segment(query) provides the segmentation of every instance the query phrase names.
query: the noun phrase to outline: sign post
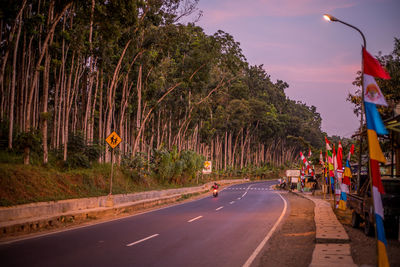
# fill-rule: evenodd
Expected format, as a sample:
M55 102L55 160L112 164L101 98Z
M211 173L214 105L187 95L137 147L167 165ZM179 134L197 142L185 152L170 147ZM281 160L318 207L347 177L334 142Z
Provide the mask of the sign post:
M109 194L111 197L112 193L112 188L113 172L114 154L114 148L119 145L119 144L122 140L114 130L106 139L106 141L110 146L112 148L111 159L111 169L110 186L110 190Z

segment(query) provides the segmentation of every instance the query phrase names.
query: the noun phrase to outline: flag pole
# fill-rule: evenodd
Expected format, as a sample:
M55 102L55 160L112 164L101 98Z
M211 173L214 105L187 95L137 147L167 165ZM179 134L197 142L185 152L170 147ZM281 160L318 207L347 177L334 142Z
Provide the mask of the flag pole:
M358 168L357 189L357 193L361 192L360 191L361 166L362 160L362 151L363 129L364 119L363 115L365 111L364 100L364 62L363 49L366 49L366 40L364 35L361 30L354 26L338 19L330 15L326 14L325 13L324 18L329 21L339 22L358 31L361 34L363 41L362 57L361 72L361 114L359 134L360 135L359 139L360 141L359 148ZM373 185L371 171L371 164L369 159L368 161L369 177L369 181L371 190L372 206L374 216L375 236L377 247L376 245L377 255L377 265L379 265L379 254L378 243L375 215L375 205L373 189Z
M362 54L361 75L361 89L362 93L361 94L361 113L359 135L360 135L359 140L360 143L359 146L358 171L357 182L357 193L359 193L360 188L361 170L362 154L363 146L362 148L363 134L364 114L365 110L364 103L364 89L363 85L364 81L364 59ZM325 13L324 17L326 20L335 22L339 22L345 25L354 29L359 32L363 40L363 48L366 49L366 39L364 35L361 30L354 26L350 24L340 20L335 17Z

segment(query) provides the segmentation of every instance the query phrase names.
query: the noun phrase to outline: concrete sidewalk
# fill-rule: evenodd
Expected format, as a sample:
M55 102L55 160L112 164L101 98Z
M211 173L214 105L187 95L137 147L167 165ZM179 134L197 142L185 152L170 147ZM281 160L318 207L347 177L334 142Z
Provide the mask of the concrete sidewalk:
M294 192L297 194L307 198L314 202L315 206L314 211L315 216L314 219L316 227L316 243L311 262L310 267L353 267L357 266L354 262L351 255L350 244L349 245L350 240L342 224L339 222L334 213L329 202L320 198L312 196L312 194L307 192Z

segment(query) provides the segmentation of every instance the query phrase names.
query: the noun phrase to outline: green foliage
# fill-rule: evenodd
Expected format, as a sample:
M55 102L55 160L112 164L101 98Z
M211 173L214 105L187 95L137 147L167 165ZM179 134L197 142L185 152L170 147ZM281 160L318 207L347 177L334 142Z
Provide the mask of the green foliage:
M15 146L18 151L23 152L23 151L25 147L29 147L30 148L32 152L41 153L42 136L39 130L32 130L28 132L21 132L16 135L15 140Z
M155 151L155 155L153 159L154 163L154 167L153 171L159 182L164 183L176 183L183 184L192 180L195 179L197 174L202 170L204 162L204 158L193 151L183 151L178 153L175 147L172 151L168 151L164 149L158 150L160 151Z
M90 168L92 163L97 160L100 156L103 150L102 146L97 144L91 145L86 145L85 139L81 133L76 134L70 134L69 137L67 155L68 153L67 160L65 163L65 167L70 168Z
M137 183L139 182L143 182L146 177L150 175L150 164L147 160L147 156L143 153L142 153L137 152L135 156L131 157L123 157L121 163L123 172L132 179L132 181Z

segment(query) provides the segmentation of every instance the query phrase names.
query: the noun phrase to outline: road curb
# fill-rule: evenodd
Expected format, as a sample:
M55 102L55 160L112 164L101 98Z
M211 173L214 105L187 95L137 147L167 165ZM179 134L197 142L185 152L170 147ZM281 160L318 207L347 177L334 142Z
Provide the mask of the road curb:
M314 250L310 267L335 266L342 267L346 266L351 267L356 266L351 255L350 240L342 224L339 222L330 205L327 201L313 197L309 194L294 192L296 195L304 197L314 202L315 205L314 210L314 219L316 227L316 244Z
M15 220L11 218L0 221L0 241L24 235L52 230L59 228L68 227L101 219L103 220L121 217L125 215L132 215L149 209L182 201L192 198L194 196L205 194L209 192L209 185L214 182L197 187L197 189L189 188L180 191L180 193L159 197L148 198L135 201L129 201L111 205L106 205L83 209L69 211L67 212L56 212L48 215L40 216L32 216ZM248 180L240 179L242 180L235 180L217 181L223 185L227 185L248 182ZM58 210L60 209L51 209L52 203L37 203L24 205L29 209L35 206L46 204L46 206L50 206L49 211ZM22 207L16 206L14 207L8 207L3 209L19 209ZM68 200L63 202L77 202L81 200ZM55 200L54 205L59 204ZM123 195L116 197L123 198ZM153 194L149 194L151 197Z

